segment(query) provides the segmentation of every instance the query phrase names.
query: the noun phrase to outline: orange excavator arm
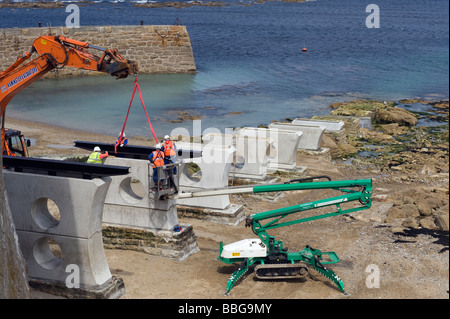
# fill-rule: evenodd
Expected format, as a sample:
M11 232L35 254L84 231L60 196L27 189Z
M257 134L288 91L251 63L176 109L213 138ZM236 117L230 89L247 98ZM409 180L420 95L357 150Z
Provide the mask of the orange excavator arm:
M31 50L25 53L21 56L9 67L4 72L0 71L0 116L2 120L1 133L3 148L8 147L5 143L5 136L4 123L6 107L13 97L25 88L40 78L53 69L65 67L64 66L106 73L116 77L117 79L126 78L128 75L137 73L137 63L126 59L120 55L116 49L106 49L94 46L84 42L67 38L63 36L41 36L34 40ZM102 52L101 56L94 55L87 50L94 49ZM37 57L27 63L24 63L31 58L34 53L38 53Z

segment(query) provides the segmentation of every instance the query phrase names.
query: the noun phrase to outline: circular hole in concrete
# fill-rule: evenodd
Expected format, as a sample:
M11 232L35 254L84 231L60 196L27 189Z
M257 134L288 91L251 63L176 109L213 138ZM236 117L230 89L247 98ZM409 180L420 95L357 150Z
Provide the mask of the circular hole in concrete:
M46 230L50 228L55 227L59 224L61 216L60 210L57 204L52 200L48 198L38 198L34 203L32 207L32 217L35 223L42 229Z
M33 255L36 261L41 267L45 269L52 270L58 267L62 262L62 253L61 248L57 242L47 237L39 239L34 245L33 250Z
M188 177L190 179L196 182L198 182L200 181L202 177L202 173L201 169L199 165L195 163L189 162L184 166L183 171L184 175Z
M119 192L123 199L125 201L129 203L136 203L142 200L147 193L147 191L144 186L142 182L140 180L130 177L126 177L121 183L119 188Z

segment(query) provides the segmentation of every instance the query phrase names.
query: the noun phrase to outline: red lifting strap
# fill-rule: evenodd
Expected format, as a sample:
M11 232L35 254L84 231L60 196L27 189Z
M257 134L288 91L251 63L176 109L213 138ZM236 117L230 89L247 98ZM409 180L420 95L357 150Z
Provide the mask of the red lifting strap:
M134 87L129 106L125 120L120 134L119 140L116 144L115 147L115 151L117 154L117 147L120 142L118 142L122 139L125 128L129 114L134 97L137 87L142 106L146 115L147 119L149 125L155 141L155 143L158 143L158 141L155 133L149 118L142 96L140 88L137 77L136 75L135 78Z

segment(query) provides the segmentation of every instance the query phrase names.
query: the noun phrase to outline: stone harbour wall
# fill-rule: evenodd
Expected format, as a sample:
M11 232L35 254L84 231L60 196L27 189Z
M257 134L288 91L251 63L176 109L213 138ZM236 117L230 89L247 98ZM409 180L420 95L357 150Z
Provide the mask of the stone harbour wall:
M196 73L196 67L189 35L185 26L177 25L141 25L137 26L86 26L78 28L56 27L26 28L18 28L0 29L0 70L4 70L12 64L20 56L31 49L33 41L41 35L61 35L76 40L87 42L94 46L109 49L117 49L124 58L138 62L140 74L159 73ZM67 67L58 70L54 70L45 76L47 78L101 74L102 73ZM88 49L92 53L101 57L103 51ZM33 57L38 56L34 53Z

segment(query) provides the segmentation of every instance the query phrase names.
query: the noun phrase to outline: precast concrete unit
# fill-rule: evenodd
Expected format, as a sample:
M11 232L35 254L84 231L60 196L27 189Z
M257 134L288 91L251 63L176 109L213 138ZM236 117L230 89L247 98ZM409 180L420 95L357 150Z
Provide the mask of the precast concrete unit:
M270 172L274 172L278 170L294 170L296 167L296 156L299 143L303 134L301 131L296 131L280 130L276 128L259 128L247 127L238 130L238 136L247 137L253 137L257 139L266 139L270 141L270 150L268 156L268 168Z
M107 177L90 179L72 178L15 172L4 170L4 182L21 249L27 264L30 286L52 294L78 298L117 298L125 293L123 281L112 276L104 252L102 236L102 221L103 207L111 178Z
M172 199L164 200L155 199L151 190L153 186L153 173L152 164L148 161L123 158L110 157L106 159L105 164L130 167L130 173L126 175L112 177L111 185L105 199L105 205L103 217L103 222L109 224L132 226L152 229L169 230L173 229L178 223L176 204L176 200Z
M344 129L344 124L346 124L342 121L333 121L323 120L309 119L297 118L292 121L292 124L299 125L320 126L324 127L326 131L332 132L336 132L340 131Z
M211 189L218 189L228 187L229 176L234 154L236 150L231 145L227 146L208 144L192 143L184 145L184 143L177 143L177 145L198 151L202 151L202 157L181 160L179 187L179 192L193 192ZM235 225L242 221L245 217L242 211L242 205L232 204L231 205L229 195L224 194L214 196L179 199L177 200L178 208L178 212L185 216L192 217L214 221L220 223Z
M230 170L230 178L237 178L262 180L266 179L267 175L268 161L272 142L270 139L261 137L236 134L228 134L210 133L203 136L203 140L206 144L219 145L225 147L234 147L236 150L235 157L232 168Z
M324 131L325 131L325 127L321 126L308 125L300 124L288 123L277 122L269 124L269 128L273 129L302 132L301 138L298 144L298 150L306 150L317 151L320 149Z
M158 198L153 188L153 170L152 165L149 161L123 158L110 157L104 162L106 164L130 167L128 175L113 176L111 185L106 196L103 220L103 234L106 247L133 250L155 255L166 257L180 261L199 251L193 230L192 225L179 223L177 213L176 199L169 196L163 199Z

